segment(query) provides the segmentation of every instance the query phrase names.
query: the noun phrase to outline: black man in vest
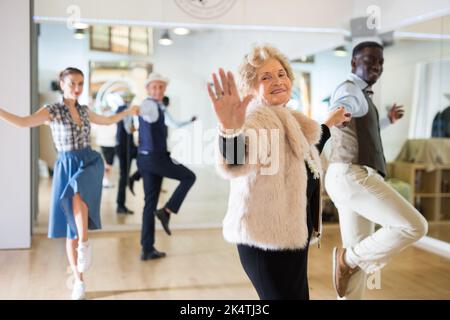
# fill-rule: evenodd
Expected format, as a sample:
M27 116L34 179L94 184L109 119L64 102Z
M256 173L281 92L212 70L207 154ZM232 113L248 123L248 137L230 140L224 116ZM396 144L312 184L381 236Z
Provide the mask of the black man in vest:
M384 58L382 44L367 41L354 46L351 63L352 70L348 79L339 85L332 95L330 107L332 111L342 105L352 116L352 120L345 128L332 128L332 144L330 162L325 181L325 188L338 210L343 248L335 248L333 254L333 283L339 299L362 299L367 281L367 275L380 271L390 258L426 235L428 226L423 216L406 200L385 182L386 165L380 133L380 129L384 128L394 123L404 115L404 109L394 104L389 110L387 117L380 119L377 109L372 100L373 91L372 87L382 74ZM375 232L375 224L382 226Z

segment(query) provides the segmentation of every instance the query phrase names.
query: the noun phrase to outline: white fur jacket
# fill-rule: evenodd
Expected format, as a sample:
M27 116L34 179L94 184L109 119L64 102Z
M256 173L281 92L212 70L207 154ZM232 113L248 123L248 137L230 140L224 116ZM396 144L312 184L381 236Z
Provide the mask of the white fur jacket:
M245 161L241 164L227 164L218 147L217 150L217 170L222 177L230 180L230 192L227 212L223 222L223 235L228 242L239 244L245 244L268 250L279 250L305 248L308 241L307 214L307 171L305 161L308 157L318 173L322 178L322 169L319 154L315 145L320 141L321 133L320 125L299 112L288 109L282 106L257 106L248 112L244 127L245 141ZM319 236L321 232L320 194L317 214L319 218L319 228L314 235ZM254 136L251 132L258 132L258 143L252 143Z

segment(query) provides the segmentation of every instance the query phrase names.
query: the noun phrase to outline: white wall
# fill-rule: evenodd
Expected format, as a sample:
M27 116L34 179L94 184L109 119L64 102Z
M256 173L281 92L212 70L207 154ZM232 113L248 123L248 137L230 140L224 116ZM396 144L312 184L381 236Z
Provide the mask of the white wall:
M72 5L77 5L81 10L81 18L87 21L97 20L105 20L111 23L122 21L135 23L160 24L186 23L204 25L204 24L269 26L276 27L280 26L342 29L342 22L347 22L351 17L353 1L349 0L336 1L332 0L285 0L281 1L265 0L236 0L234 5L225 15L212 19L197 19L181 10L174 1L160 0L130 0L126 1L118 0L36 0L36 6L35 15L39 17L65 20L69 15L66 10ZM186 3L191 0L181 0ZM230 2L230 0L225 0L221 2Z
M356 17L367 15L367 8L374 5L380 7L381 28L380 32L395 30L401 27L406 26L430 19L450 14L450 4L448 0L375 0L353 0L353 16Z
M378 6L381 11L381 32L388 31L440 16L450 14L450 5L448 0L317 0L235 0L234 6L224 15L214 19L204 19L195 18L181 10L174 0L130 0L126 1L118 0L36 0L35 16L41 19L49 19L61 21L65 23L69 14L67 10L70 6L75 5L81 9L81 18L88 22L121 23L131 23L158 26L181 24L196 25L200 27L207 25L245 27L295 28L300 29L317 28L325 32L332 32L342 35L349 29L350 19L367 15L367 9L371 6ZM191 0L176 0L187 4ZM222 2L229 2L234 0L222 0Z
M253 45L268 43L277 47L291 59L298 58L308 51L310 43L322 38L322 44L319 51L327 49L335 44L333 36L329 36L298 33L250 31L212 31L199 33L191 37L177 38L175 44L169 47L155 46L155 69L167 75L173 80L168 90L169 96L173 97L174 105L181 106L179 117L188 117L193 111L205 121L207 126L211 127L215 126L215 119L210 105L209 98L205 89L207 81L211 81L211 73L217 71L220 66L237 74L238 67L242 61L245 54L249 52ZM313 80L317 86L323 85L325 80L319 73L317 78L313 74ZM316 65L328 64L327 60L319 56ZM313 71L313 67L303 65L300 69ZM319 99L320 93L315 100Z
M349 47L347 57L339 57L335 56L333 50L328 50L320 52L315 55L315 64L294 64L294 69L299 70L311 72L311 89L312 116L317 121L322 122L326 119L328 112L328 104L321 101L326 97L331 95L335 88L346 79L350 72L351 50Z
M30 158L30 129L18 129L0 121L0 149L2 153L0 157L0 249L29 248L31 243L31 211L30 194L31 187ZM0 106L8 111L27 116L30 112L30 9L28 0L1 0L0 5L0 25L2 44L2 49L0 53L0 69L4 76L0 77Z

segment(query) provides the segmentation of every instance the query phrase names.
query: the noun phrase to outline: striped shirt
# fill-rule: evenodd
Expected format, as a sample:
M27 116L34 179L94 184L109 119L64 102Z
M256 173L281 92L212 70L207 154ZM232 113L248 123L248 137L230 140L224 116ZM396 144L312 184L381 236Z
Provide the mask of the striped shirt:
M77 101L76 106L81 122L81 126L78 125L72 117L67 106L62 102L57 102L57 103L45 106L50 114L50 126L55 146L58 152L63 152L75 150L80 150L90 146L90 121L87 106L81 106Z

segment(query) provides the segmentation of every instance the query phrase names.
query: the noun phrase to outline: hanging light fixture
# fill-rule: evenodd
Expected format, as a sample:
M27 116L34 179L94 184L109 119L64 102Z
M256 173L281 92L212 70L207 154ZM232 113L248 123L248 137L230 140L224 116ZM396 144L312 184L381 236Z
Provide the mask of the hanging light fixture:
M178 35L182 35L181 36L190 34L191 31L187 28L182 27L178 27L173 29L173 32Z
M340 46L334 49L334 55L340 57L346 57L348 53L347 52L346 48L344 46Z
M74 38L78 40L81 40L85 38L85 33L83 29L76 29L74 33Z
M160 39L159 40L159 44L166 46L169 46L173 44L173 40L170 37L169 32L167 29L162 35Z

